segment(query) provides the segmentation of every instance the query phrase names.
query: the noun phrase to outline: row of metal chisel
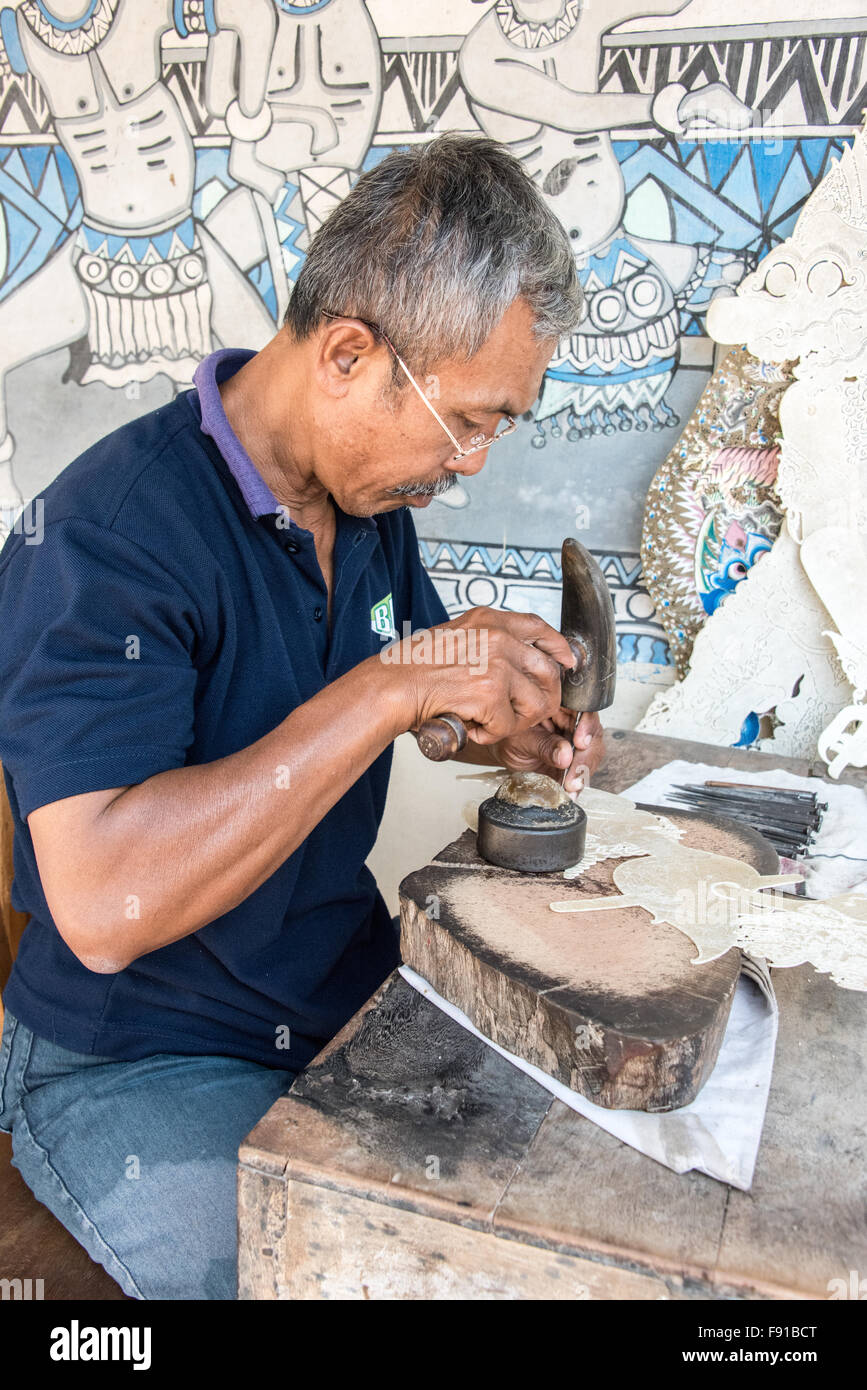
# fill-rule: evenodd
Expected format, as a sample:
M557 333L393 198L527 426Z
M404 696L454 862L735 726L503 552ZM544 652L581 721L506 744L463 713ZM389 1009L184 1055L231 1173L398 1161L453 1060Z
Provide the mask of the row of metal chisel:
M814 793L799 790L706 780L703 784L676 785L669 794L669 799L692 809L724 815L753 828L765 837L782 857L794 858L807 850L821 825L827 803L820 802Z

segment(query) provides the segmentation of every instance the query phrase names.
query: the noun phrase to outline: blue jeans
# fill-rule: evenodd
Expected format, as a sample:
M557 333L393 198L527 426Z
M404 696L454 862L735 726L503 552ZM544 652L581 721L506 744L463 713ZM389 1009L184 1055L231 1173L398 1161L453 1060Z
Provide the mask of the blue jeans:
M13 1135L13 1163L31 1190L132 1298L234 1300L237 1296L237 1151L241 1142L278 1097L287 1091L297 1073L225 1056L159 1054L132 1062L70 1051L37 1036L6 1011L0 1052L0 1128Z

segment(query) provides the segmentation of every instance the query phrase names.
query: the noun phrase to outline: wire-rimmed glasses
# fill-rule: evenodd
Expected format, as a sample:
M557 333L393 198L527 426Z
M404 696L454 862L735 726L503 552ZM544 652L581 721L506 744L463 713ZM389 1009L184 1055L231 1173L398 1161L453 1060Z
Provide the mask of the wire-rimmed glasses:
M334 319L349 318L364 324L385 341L412 385L449 438L456 451L452 461L458 461L487 448L493 443L512 433L517 427L517 422L509 415L505 416L505 426L489 437L479 433L469 440L469 447L462 446L436 410L427 395L416 380L390 340L380 326L369 322L355 315L341 315L322 310L325 316Z

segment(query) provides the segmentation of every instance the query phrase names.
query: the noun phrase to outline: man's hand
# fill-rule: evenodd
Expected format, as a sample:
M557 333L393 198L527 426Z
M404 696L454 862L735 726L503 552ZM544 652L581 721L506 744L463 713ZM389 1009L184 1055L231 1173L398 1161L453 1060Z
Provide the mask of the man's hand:
M394 674L409 708L406 727L417 730L426 719L448 712L459 717L466 725L471 743L492 746L557 717L561 693L562 667L573 669L576 658L565 637L536 615L476 607L448 622L405 639L380 655Z
M559 781L565 767L570 767L564 786L567 793L578 793L588 783L604 758L603 728L596 713L583 713L575 730L573 745L569 742L575 713L561 708L554 716L529 729L502 740L495 748L503 765L513 771L543 773Z
M569 768L564 786L569 795L577 794L600 765L604 752L602 727L596 714L584 713L573 733L575 713L560 706L562 669L574 667L576 657L563 636L537 616L476 607L448 623L427 631L439 644L427 652L420 648L416 660L401 651L410 638L388 655L389 663L402 657L398 668L408 678L416 713L409 727L416 731L425 718L447 711L460 717L468 726L469 743L458 759L467 763L503 765L513 771L536 771L560 779L565 768ZM470 638L484 638L483 643L469 642Z

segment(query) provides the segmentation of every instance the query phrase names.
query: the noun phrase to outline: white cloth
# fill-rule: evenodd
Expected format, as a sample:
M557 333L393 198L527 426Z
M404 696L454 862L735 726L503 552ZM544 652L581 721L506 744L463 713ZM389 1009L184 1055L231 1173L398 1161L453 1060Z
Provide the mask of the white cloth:
M651 772L624 793L632 800L648 804L678 806L668 795L675 785L699 784L707 780L720 780L803 790L816 794L820 802L828 802L821 827L807 854L799 857L796 862L804 869L806 892L811 898L822 899L852 891L867 892L867 792L857 787L829 783L817 778L802 777L780 769L746 772L721 764L716 766L679 761L673 761Z
M403 964L399 973L431 1002L578 1113L637 1150L679 1173L694 1169L746 1191L750 1188L759 1146L773 1065L778 1021L777 1003L764 963L745 956L745 969L738 981L726 1030L714 1069L695 1101L674 1111L662 1113L608 1109L596 1105L531 1064L500 1047L480 1033L462 1011L439 995L422 976Z

